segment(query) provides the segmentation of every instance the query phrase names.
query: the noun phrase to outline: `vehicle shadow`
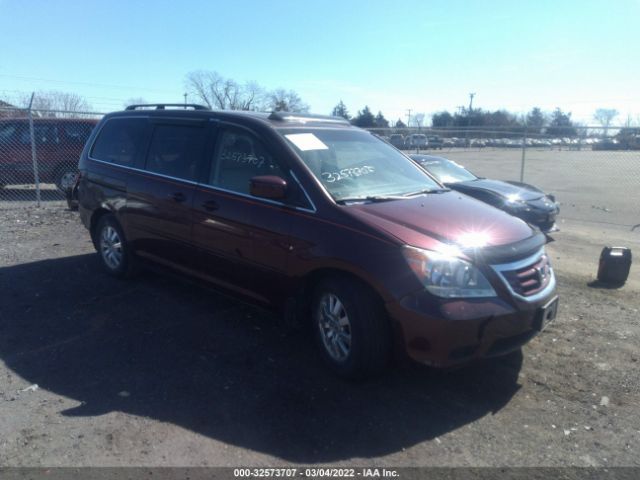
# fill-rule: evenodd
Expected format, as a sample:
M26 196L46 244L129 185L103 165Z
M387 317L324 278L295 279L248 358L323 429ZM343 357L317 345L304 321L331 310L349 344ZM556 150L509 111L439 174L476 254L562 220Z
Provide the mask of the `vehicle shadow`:
M358 457L369 458L392 453L446 433L501 409L519 389L517 381L523 358L520 353L456 371L441 372L417 366L397 368L377 380L353 383L338 379L325 369L303 330L288 329L274 316L226 297L172 278L148 274L131 281L117 281L100 272L95 255L82 255L0 268L0 357L11 370L30 383L36 383L42 388L81 402L80 406L60 412L65 416L98 416L115 410L172 423L217 440L294 462L307 463L338 461Z

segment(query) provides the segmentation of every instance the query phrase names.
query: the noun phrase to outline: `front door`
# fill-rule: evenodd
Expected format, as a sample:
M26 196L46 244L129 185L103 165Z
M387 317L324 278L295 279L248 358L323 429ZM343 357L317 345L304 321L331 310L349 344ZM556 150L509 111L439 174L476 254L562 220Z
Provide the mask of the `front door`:
M200 269L209 279L222 286L227 287L265 303L272 303L271 290L279 284L278 278L285 274L289 247L290 216L285 213L292 208L285 203L254 197L250 194L250 178L261 175L275 175L287 179L286 167L277 162L261 140L251 132L239 127L221 126L209 170L194 197L193 212L193 239L201 253Z

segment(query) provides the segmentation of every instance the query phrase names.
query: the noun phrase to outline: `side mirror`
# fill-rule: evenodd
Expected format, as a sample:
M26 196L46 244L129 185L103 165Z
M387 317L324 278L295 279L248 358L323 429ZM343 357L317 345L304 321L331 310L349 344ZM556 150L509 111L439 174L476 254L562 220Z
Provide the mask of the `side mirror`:
M256 176L250 179L250 193L252 196L275 200L280 200L285 198L287 190L287 182L282 178L277 176L268 175L264 176Z

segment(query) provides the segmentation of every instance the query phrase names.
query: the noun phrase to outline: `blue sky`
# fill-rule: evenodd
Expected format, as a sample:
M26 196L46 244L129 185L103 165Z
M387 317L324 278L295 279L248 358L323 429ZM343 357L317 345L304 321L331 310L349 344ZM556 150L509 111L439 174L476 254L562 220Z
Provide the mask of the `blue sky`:
M142 1L0 0L0 35L3 47L0 59L0 98L40 89L56 89L83 94L98 111L118 110L129 97L143 97L150 101L183 101L185 74L198 69L212 70L241 82L253 80L268 88L283 87L296 90L316 113L327 113L342 98L353 115L366 104L393 120L406 115L406 109L427 114L468 104L468 92L476 92L474 106L490 109L504 108L521 113L537 105L548 111L558 106L573 113L574 118L589 123L596 107L610 107L620 110L619 124L629 115L640 122L640 27L640 1L539 0L535 1L409 0L403 1L313 0Z

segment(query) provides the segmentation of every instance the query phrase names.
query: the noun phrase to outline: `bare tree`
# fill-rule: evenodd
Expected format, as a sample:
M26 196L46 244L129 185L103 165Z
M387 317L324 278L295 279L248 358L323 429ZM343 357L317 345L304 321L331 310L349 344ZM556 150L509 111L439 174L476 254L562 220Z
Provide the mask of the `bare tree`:
M216 72L200 70L186 74L186 87L189 93L210 108L226 110L255 110L260 108L263 98L263 89L255 82L248 82L242 85L231 79L226 79Z
M415 126L420 130L422 126L424 121L425 115L424 113L416 113L411 117L411 121L409 126Z
M617 116L619 112L615 109L610 109L600 108L595 111L594 115L594 119L600 123L603 127L603 135L606 136L609 127L613 119Z
M308 111L309 106L302 102L297 93L291 90L278 89L268 92L256 82L252 81L241 84L232 79L225 78L215 71L200 70L187 73L185 85L190 95L196 98L210 108L226 110L249 110L253 111L266 110L283 110L295 112Z
M130 105L144 105L149 103L145 98L141 97L133 97L126 100L123 105L124 109Z
M91 105L81 96L74 93L52 90L50 91L40 91L35 93L32 108L35 114L44 117L70 118L83 116L83 114L92 110ZM25 107L29 105L31 95L25 95L20 101Z
M264 110L264 106L266 101L266 92L257 82L251 81L246 83L243 88L243 101L241 107L242 110L249 110L253 111L260 110Z
M273 111L298 112L308 112L309 106L305 104L296 92L292 90L287 90L280 88L270 92L267 108Z

